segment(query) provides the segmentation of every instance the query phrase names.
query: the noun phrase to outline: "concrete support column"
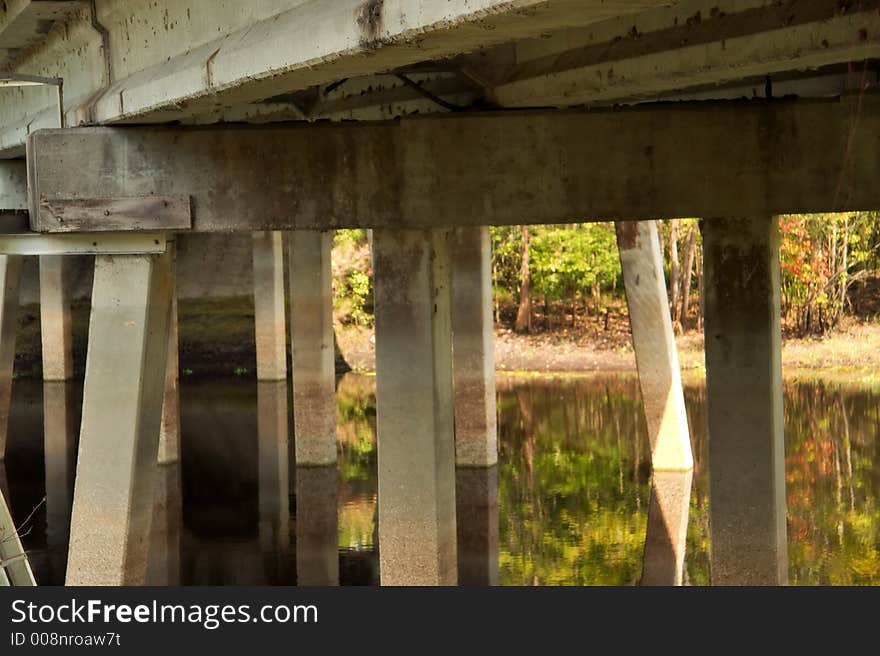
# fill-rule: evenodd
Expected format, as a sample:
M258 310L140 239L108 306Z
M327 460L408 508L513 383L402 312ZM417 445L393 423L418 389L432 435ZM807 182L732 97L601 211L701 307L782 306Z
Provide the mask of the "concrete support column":
M259 503L259 531L261 550L269 581L283 580L288 570L288 558L290 538L288 493L289 487L288 451L289 447L288 394L287 381L258 381L257 416Z
M452 395L450 284L447 231L375 230L374 235L376 343L380 570L382 585L454 585L457 581L456 546L454 421Z
M290 233L290 289L294 432L297 466L335 464L337 460L334 335L333 331L331 251L333 232L295 231Z
M162 408L174 272L172 253L157 255L100 255L96 257L82 417L67 572L67 585L139 585L145 581Z
M786 510L781 369L779 235L776 217L709 219L703 222L705 301L705 343L707 380L709 492L710 496L711 574L713 584L783 584L787 582Z
M73 376L72 336L69 261L70 256L42 255L39 259L41 331L43 379L49 381L70 380Z
M77 417L78 404L72 382L64 381L43 381L44 464L45 468L47 544L50 555L50 566L53 571L52 580L63 580L66 567L74 484L78 424Z
M492 307L491 240L488 227L462 228L453 230L450 251L452 302L453 360L456 462L460 466L491 466L497 463L497 441L493 312Z
M158 463L162 465L178 462L180 457L180 407L179 384L179 347L178 324L178 306L176 288L172 290L171 309L165 375L164 391L160 432ZM174 247L169 243L169 249Z
M253 237L253 253L255 332L257 371L258 380L274 381L287 379L286 330L285 320L283 232L254 232Z
M689 471L694 467L680 374L680 368L668 303L662 258L655 221L636 222L617 222L616 228L634 349L636 357L643 405L652 453L652 466L654 471Z
M456 471L456 497L458 568L458 585L463 586L499 586L499 511L498 488L498 466L486 467L458 467Z
M686 534L688 520L693 461L677 351L668 303L662 255L655 221L616 222L616 230L644 411L652 455L652 483L641 585L682 585Z
M298 586L339 586L338 492L338 473L336 467L300 467L296 471L296 565Z
M11 402L19 308L19 298L22 256L0 255L0 304L0 462L5 458L9 414Z

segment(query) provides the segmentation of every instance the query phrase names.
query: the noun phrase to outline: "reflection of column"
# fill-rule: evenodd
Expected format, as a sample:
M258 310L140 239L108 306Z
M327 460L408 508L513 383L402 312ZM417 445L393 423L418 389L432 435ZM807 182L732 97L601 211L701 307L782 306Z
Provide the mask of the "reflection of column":
M646 533L645 550L641 585L682 585L692 477L693 471L676 472L654 471L652 479L652 485Z
M167 253L160 255L100 255L96 257L79 448L67 572L67 585L139 585L145 581L160 427L174 271L173 258Z
M473 466L489 466L497 463L497 440L494 353L494 329L492 311L491 240L488 227L460 228L453 231L450 252L453 346L456 460L458 465Z
M149 554L146 579L146 584L156 586L173 586L180 585L181 575L181 542L182 504L181 475L179 462L170 462L162 464L158 464L154 492L153 517L151 527Z
M19 288L22 256L0 255L0 304L0 462L5 458L9 414L11 403L16 336L18 326Z
M337 468L333 467L296 467L296 553L297 585L302 586L337 586L339 581L338 516Z
M44 456L46 488L47 543L52 580L63 581L66 566L74 481L77 433L77 404L73 384L65 381L44 381L43 386Z
M287 376L286 327L284 295L284 277L283 232L254 232L253 237L253 254L255 334L257 373L258 379L268 381L285 380Z
M499 556L499 514L498 491L498 467L494 466L489 468L459 467L456 471L456 498L458 565L458 583L462 586L495 586L499 584L498 560Z
M703 222L705 333L708 411L708 444L712 584L783 584L787 582L786 509L781 370L779 236L776 218L762 217L739 219L708 219Z
M43 379L55 381L68 380L73 376L71 308L70 287L70 256L50 256L44 255L39 257L41 330Z
M337 460L334 338L332 312L332 281L331 258L332 232L296 231L290 233L290 264L291 330L295 449L297 466L335 464Z
M444 231L388 230L374 230L378 458L380 563L382 585L454 585L457 581L456 557L454 439L453 418L448 233Z
M269 581L284 580L287 566L287 557L289 552L288 455L289 432L288 427L288 387L286 381L260 381L258 385L258 418L259 523L260 541Z

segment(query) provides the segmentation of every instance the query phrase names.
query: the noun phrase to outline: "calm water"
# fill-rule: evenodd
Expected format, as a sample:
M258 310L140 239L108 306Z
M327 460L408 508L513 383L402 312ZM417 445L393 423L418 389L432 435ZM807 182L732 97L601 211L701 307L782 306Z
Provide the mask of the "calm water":
M289 459L282 411L287 386L241 380L182 383L182 458L179 465L160 467L149 578L156 584L376 584L378 580L374 379L349 375L339 381L339 470L297 469ZM499 384L500 463L497 469L459 471L459 570L463 582L481 584L497 581L504 585L637 584L642 578L650 494L649 450L634 376L569 379L500 379ZM790 579L793 584L880 584L880 394L869 384L788 383L785 388L787 485ZM79 388L47 388L47 429L54 444L43 461L43 385L19 380L14 391L6 479L16 521L21 523L37 505L23 539L40 583L63 583L70 477L63 432L78 424ZM685 584L708 583L708 524L705 457L705 389L690 385L685 391L696 457L686 541ZM47 503L40 506L49 479Z

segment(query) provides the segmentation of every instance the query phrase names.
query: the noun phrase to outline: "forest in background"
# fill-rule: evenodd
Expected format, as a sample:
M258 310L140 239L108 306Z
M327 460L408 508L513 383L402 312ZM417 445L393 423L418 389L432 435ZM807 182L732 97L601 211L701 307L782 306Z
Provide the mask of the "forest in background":
M626 316L625 296L613 223L604 222L558 225L491 227L493 250L492 269L496 326L522 333L607 329L614 317ZM780 255L783 327L786 333L798 336L822 334L837 326L846 315L873 320L880 312L880 213L876 212L779 216L781 239ZM702 269L702 241L697 219L658 221L672 320L678 334L701 329ZM344 325L372 326L372 275L366 230L337 231L334 256L334 292L337 321Z

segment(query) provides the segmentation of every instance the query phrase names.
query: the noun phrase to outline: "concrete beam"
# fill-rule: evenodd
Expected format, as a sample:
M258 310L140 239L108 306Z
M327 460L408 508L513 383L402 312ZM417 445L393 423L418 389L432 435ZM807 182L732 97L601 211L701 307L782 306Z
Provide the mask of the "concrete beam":
M837 0L779 3L762 0L725 0L709 5L701 0L686 0L673 7L660 8L634 16L620 17L579 30L567 30L541 42L524 42L515 46L515 64L502 72L502 78L487 92L490 100L507 107L556 106L617 102L654 98L662 94L700 86L725 84L751 78L868 60L880 56L880 17L877 0L869 0L849 10L842 8ZM504 59L503 51L493 56Z
M381 585L453 585L457 584L454 425L452 391L452 359L448 235L446 231L416 231L376 230L373 239L375 281L379 530Z
M710 542L710 566L713 585L786 584L787 576L786 502L781 365L779 235L775 217L707 220L703 228L704 260L705 339L707 386Z
M379 73L521 38L536 37L566 26L583 26L618 15L671 4L676 0L611 0L586 4L580 0L355 0L264 0L254 3L206 3L202 0L95 0L97 30L84 10L68 21L65 30L55 30L15 65L19 72L44 73L65 78L68 124L184 120L229 109L233 116L248 104L344 79ZM58 126L51 96L43 92L14 90L0 102L0 153L18 156L27 134L35 128Z
M652 467L654 471L688 471L694 468L676 344L669 309L662 256L655 221L639 222L617 222L616 228L634 349L636 356L642 400L652 453Z
M96 258L80 440L72 516L66 585L141 585L145 581L152 516L171 304L171 294L174 281L173 258L168 253L161 255L100 256Z
M283 237L282 232L266 232L253 233L254 307L257 379L263 381L287 380L287 359L285 305Z
M455 419L456 463L460 466L492 466L498 461L494 351L494 323L492 310L491 239L488 227L458 228L452 234L450 257L452 300L453 364Z
M337 460L336 425L336 402L331 253L333 232L298 231L290 233L290 289L294 432L297 466L335 464Z
M746 215L874 209L880 206L880 147L880 95L868 95L837 100L666 104L596 111L557 110L423 117L383 123L201 128L86 128L37 132L28 140L33 229L51 230L35 212L43 199L189 194L193 197L193 228L197 231L328 229L340 227L412 228L566 222L599 219L651 219L664 217ZM253 166L253 152L260 152L265 166Z

